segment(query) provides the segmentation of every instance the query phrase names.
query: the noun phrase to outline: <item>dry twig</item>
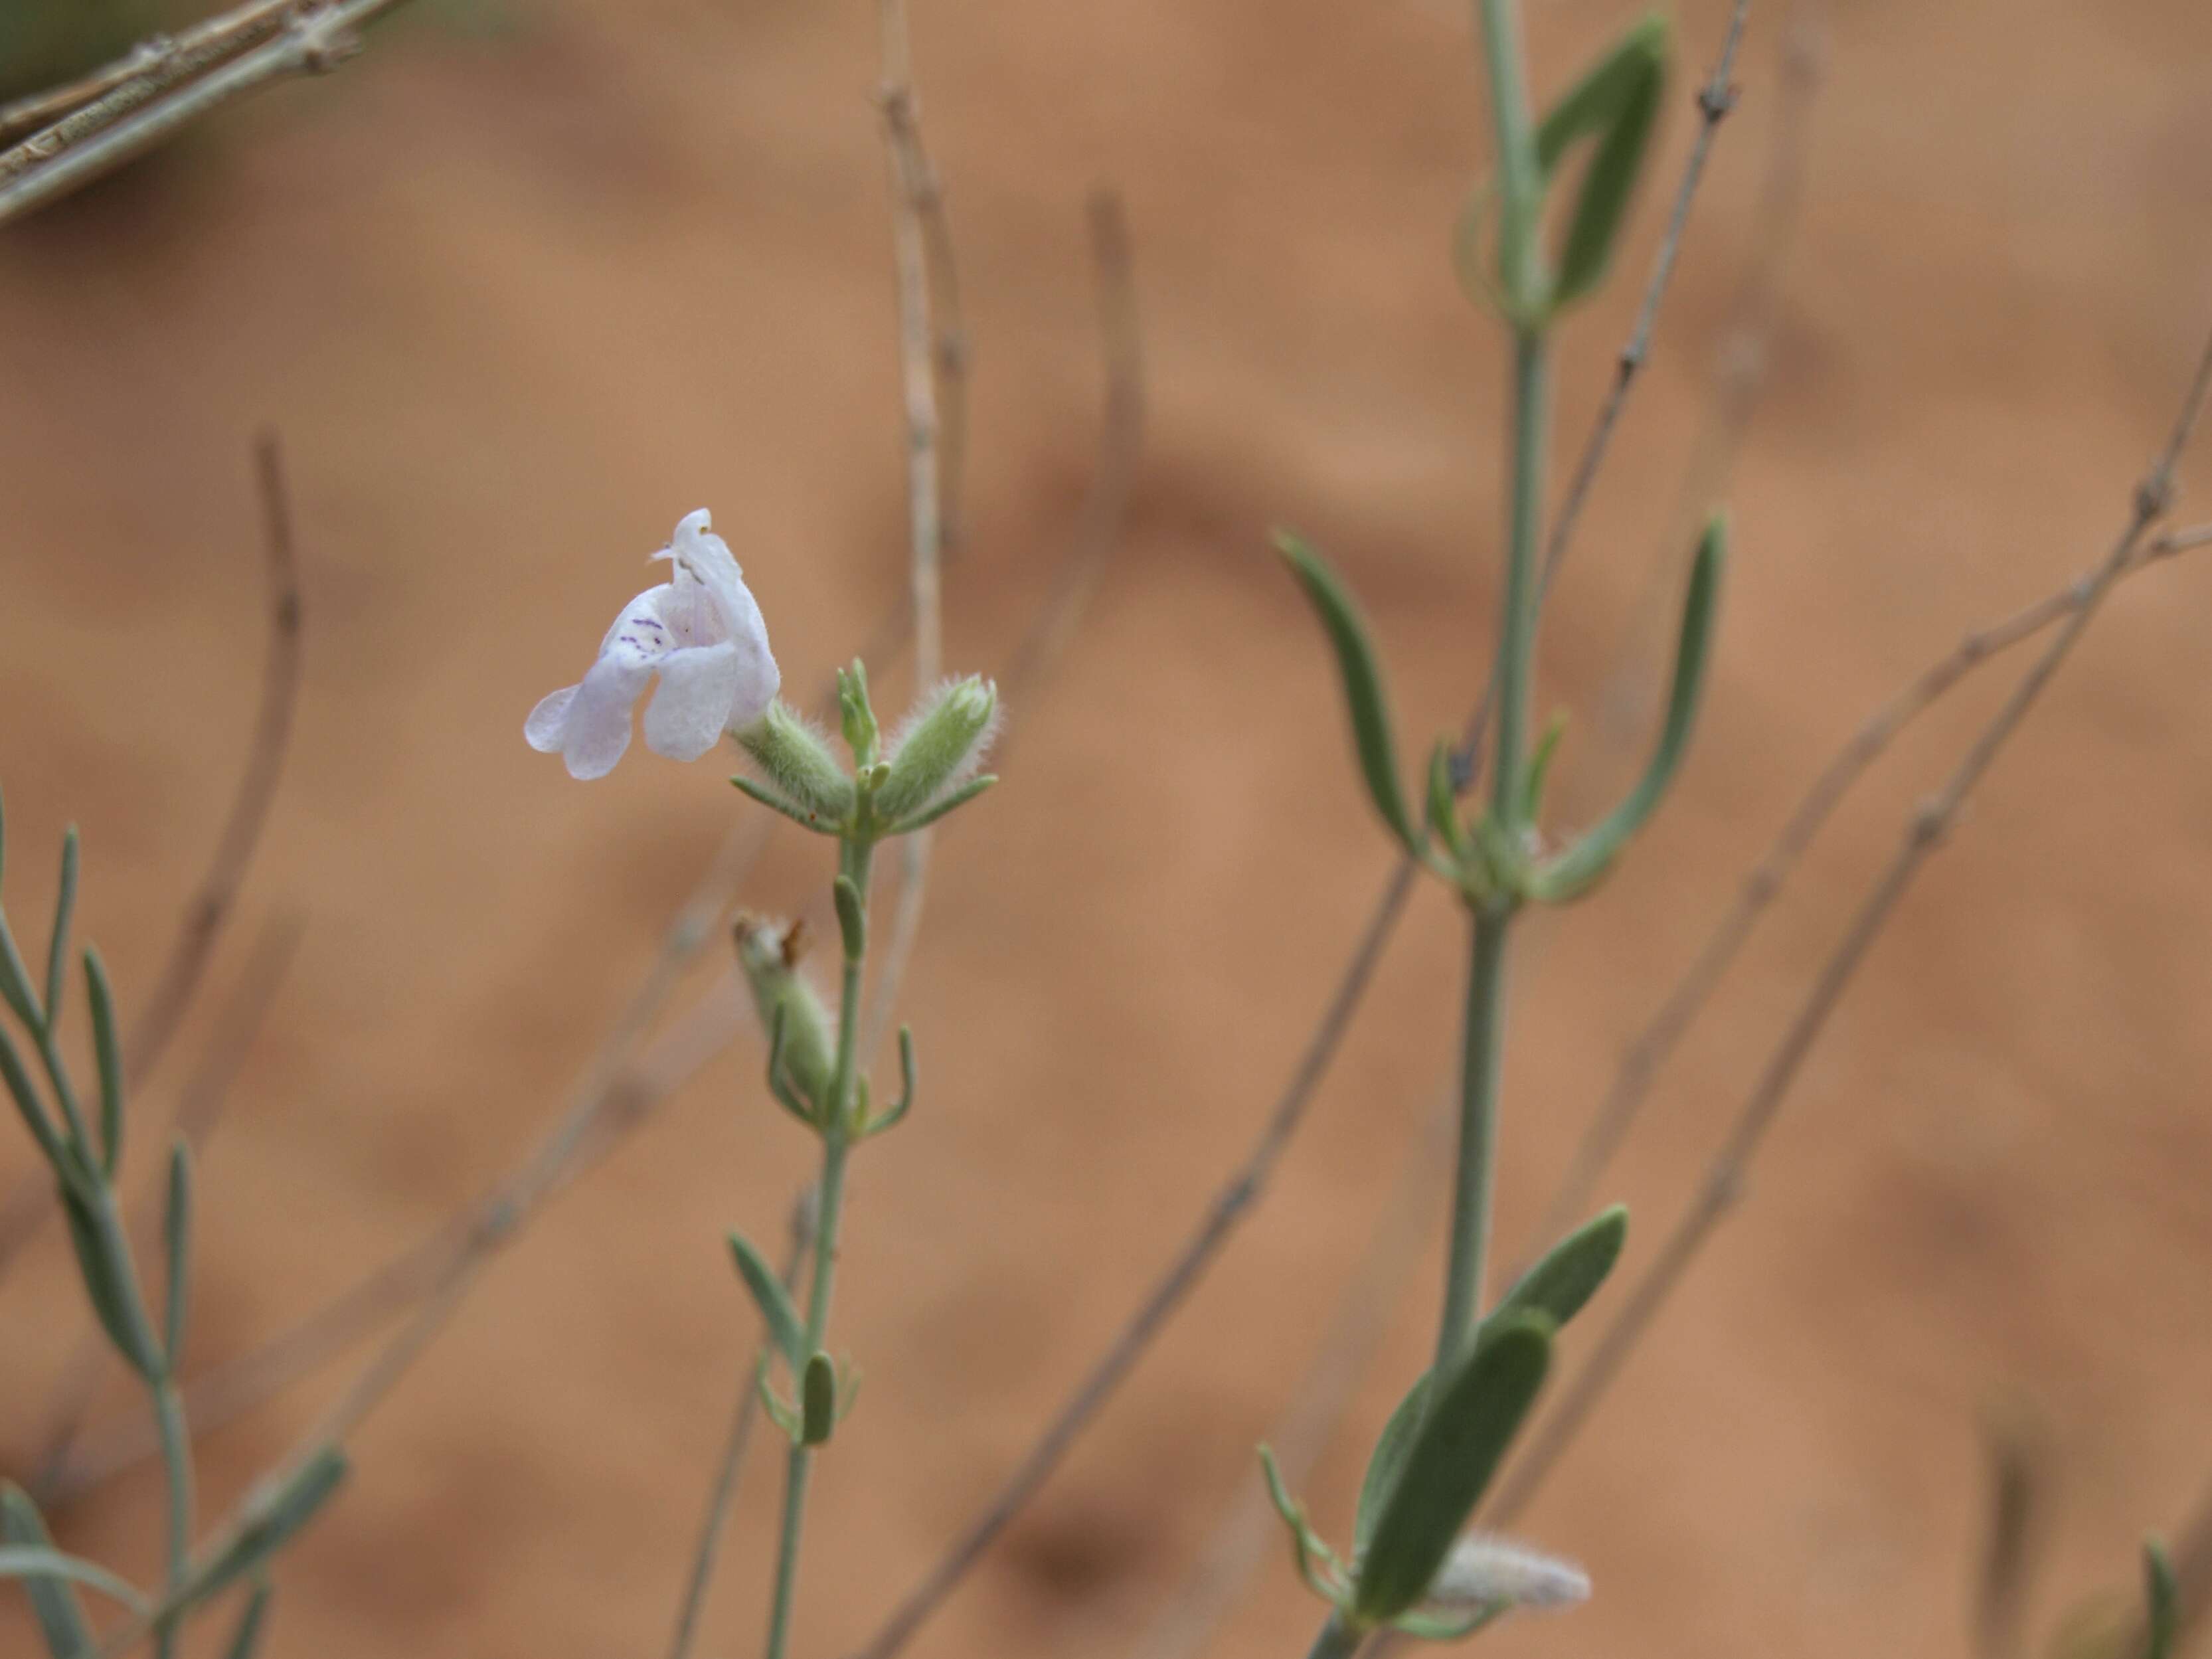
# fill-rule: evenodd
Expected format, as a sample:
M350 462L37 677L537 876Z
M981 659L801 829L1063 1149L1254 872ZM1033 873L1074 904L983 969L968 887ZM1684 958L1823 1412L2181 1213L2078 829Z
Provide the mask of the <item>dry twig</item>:
M246 94L282 80L333 70L360 48L358 30L406 0L339 0L316 7L253 0L170 41L151 40L98 76L112 77L95 98L0 155L0 225L94 179L165 141L191 122ZM87 82L42 96L64 107ZM9 108L28 110L35 100Z
M1869 890L1766 1063L1682 1218L1554 1409L1547 1414L1498 1492L1491 1516L1495 1525L1511 1525L1620 1371L1643 1334L1697 1257L1707 1238L1741 1195L1747 1168L1856 970L1921 867L1949 833L1968 799L2088 626L2113 586L2142 556L2149 531L2171 505L2173 468L2198 422L2212 380L2212 339L2208 339L2168 441L2135 491L2127 520L2111 551L2082 580L2056 635L2023 674L1936 794L1911 816L1899 848Z
M878 0L881 69L879 106L891 188L893 246L907 455L910 585L917 696L927 696L942 677L941 567L945 479L940 469L938 388L939 354L932 308L930 249L934 240L946 270L957 269L939 179L924 143L912 72L908 21L903 0ZM932 832L924 830L901 838L899 890L860 1047L864 1058L877 1053L916 942L926 892Z

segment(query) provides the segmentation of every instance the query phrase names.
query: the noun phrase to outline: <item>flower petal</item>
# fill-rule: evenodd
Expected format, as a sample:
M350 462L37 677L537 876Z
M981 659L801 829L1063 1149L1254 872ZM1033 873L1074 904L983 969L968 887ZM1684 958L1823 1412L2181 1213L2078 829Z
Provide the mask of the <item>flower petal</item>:
M569 705L562 750L570 775L580 780L595 779L610 773L629 746L633 708L651 677L651 667L617 654L602 657L587 673Z
M531 747L541 752L552 753L562 750L569 708L580 688L572 685L548 695L533 708L526 721L525 737Z
M647 746L657 754L685 762L699 759L714 748L730 722L732 702L744 670L738 647L729 643L675 650L659 661L660 685L645 714L644 731Z

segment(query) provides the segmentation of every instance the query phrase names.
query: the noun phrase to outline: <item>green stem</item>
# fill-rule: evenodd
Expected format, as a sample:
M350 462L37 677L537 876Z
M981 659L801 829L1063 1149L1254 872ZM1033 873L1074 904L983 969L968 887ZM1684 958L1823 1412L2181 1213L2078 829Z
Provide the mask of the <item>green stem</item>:
M1332 1614L1317 1635L1307 1659L1352 1659L1364 1638L1364 1632L1339 1612Z
M1534 306L1540 301L1544 284L1536 223L1541 188L1534 127L1528 108L1516 0L1478 0L1477 20L1490 86L1501 204L1502 250L1509 262L1502 272L1509 297L1518 306Z
M1537 555L1540 537L1548 418L1548 372L1544 337L1534 330L1516 332L1512 416L1514 442L1510 467L1506 568L1498 634L1498 726L1493 749L1492 789L1493 815L1501 828L1517 837L1529 827L1522 823L1521 776L1527 744L1540 588Z
M171 1377L165 1377L153 1386L162 1460L167 1485L168 1516L167 1589L171 1598L177 1598L191 1578L190 1549L194 1508L191 1439L180 1392ZM180 1619L173 1614L157 1620L154 1632L157 1659L168 1659L174 1653Z
M1474 915L1464 1025L1459 1146L1446 1286L1436 1352L1437 1375L1444 1375L1464 1354L1480 1314L1491 1218L1511 910L1480 909Z
M865 944L860 951L848 951L843 961L837 1051L832 1091L836 1109L824 1129L813 1268L805 1329L805 1356L820 1351L826 1335L837 1260L851 1115L856 1084L858 1021L864 975ZM813 1449L795 1441L788 1455L777 1565L765 1651L766 1659L784 1659L792 1621ZM866 841L848 841L841 851L841 872L852 879L866 904L872 846Z

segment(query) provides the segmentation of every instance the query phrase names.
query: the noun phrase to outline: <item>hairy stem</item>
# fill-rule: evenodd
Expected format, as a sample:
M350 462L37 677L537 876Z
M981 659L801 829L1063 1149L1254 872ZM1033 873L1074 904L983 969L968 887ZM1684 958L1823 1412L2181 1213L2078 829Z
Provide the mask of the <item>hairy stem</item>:
M1474 916L1463 1038L1459 1146L1445 1293L1435 1358L1439 1375L1464 1353L1480 1311L1485 1264L1489 1238L1505 998L1510 911L1479 910Z

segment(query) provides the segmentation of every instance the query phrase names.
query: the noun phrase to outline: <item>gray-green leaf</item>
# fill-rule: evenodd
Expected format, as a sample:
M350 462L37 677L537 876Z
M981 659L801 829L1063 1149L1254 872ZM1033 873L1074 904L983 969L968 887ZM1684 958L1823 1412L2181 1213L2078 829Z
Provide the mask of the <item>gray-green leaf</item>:
M80 1659L94 1652L94 1638L73 1583L61 1576L29 1576L25 1587L52 1659ZM32 1499L13 1483L0 1483L0 1542L9 1547L52 1553L52 1539Z
M2179 1622L2178 1586L2171 1562L2162 1541L2155 1538L2145 1540L2144 1552L2146 1589L2146 1640L2143 1659L2172 1659Z
M1625 1247L1629 1216L1625 1206L1614 1205L1560 1242L1507 1291L1492 1318L1525 1310L1541 1311L1562 1327L1580 1311L1607 1278Z
M1361 769L1376 808L1409 853L1419 853L1422 841L1404 796L1383 678L1363 618L1354 601L1331 568L1306 544L1287 532L1277 532L1276 546L1292 568L1322 623L1335 653Z
M1458 1534L1462 1530L1537 1395L1548 1366L1553 1322L1533 1310L1487 1321L1465 1364L1448 1379L1422 1418L1358 1567L1352 1611L1365 1622L1379 1625L1402 1614L1422 1599Z
M1537 871L1531 887L1534 896L1549 902L1564 902L1584 892L1609 870L1617 855L1663 799L1688 744L1699 708L1727 550L1726 520L1717 514L1709 522L1696 554L1683 607L1667 711L1658 741L1641 778L1627 797L1581 839Z
M729 1244L741 1275L758 1308L772 1342L796 1373L805 1364L805 1342L802 1326L782 1282L753 1246L742 1235L733 1231L729 1236Z
M836 1372L834 1363L826 1352L817 1351L806 1362L801 1382L801 1440L808 1446L821 1445L830 1438L837 1418Z
M1553 306L1566 304L1592 290L1605 275L1642 167L1663 91L1668 52L1668 32L1664 20L1654 15L1639 22L1557 103L1538 130L1538 161L1547 185L1565 154L1580 139L1589 137L1595 143L1571 218L1551 296Z
M349 1467L343 1453L335 1447L325 1447L313 1455L284 1482L251 1498L243 1526L220 1554L195 1578L187 1602L195 1604L210 1599L240 1578L263 1567L312 1520L345 1479Z

